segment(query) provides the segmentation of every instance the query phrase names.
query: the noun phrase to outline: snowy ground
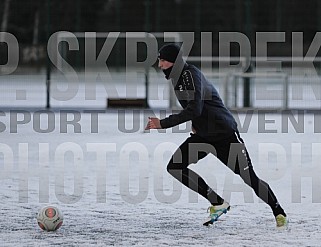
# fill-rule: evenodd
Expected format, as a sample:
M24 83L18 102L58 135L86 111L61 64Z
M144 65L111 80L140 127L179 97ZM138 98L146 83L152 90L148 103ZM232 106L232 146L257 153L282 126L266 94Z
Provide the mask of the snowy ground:
M1 118L0 166L3 171L0 177L0 246L166 246L320 246L321 239L320 206L320 133L315 123L316 116L307 114L303 116L304 120L303 133L294 129L290 122L288 131L281 131L284 124L281 115L267 114L264 119L273 121L264 124L264 132L258 115L253 115L248 129L244 130L242 134L249 150L256 170L259 176L270 184L288 214L290 221L288 230L277 230L273 216L269 208L257 199L255 195L233 174L210 155L192 168L205 178L205 180L231 203L232 209L211 227L202 227L202 221L207 215L208 202L175 182L166 172L166 164L173 151L188 135L188 130L181 133L169 130L165 133L154 131L143 133L147 113L141 111L134 125L132 111L127 111L124 118L121 112L109 112L99 113L97 122L91 113L80 112L80 134L70 125L65 134L62 129L64 118L60 111L50 114L55 120L54 130L39 134L39 129L49 129L45 113L41 116L39 126L35 113L31 112L31 122L18 125L16 134L12 120L15 116L7 112ZM64 214L64 224L57 232L44 232L36 224L36 214L40 208L49 204L57 205ZM239 114L240 120L243 124L247 115ZM261 133L276 129L276 133ZM72 119L75 115L69 114L68 120ZM181 126L179 130L184 130L187 126Z

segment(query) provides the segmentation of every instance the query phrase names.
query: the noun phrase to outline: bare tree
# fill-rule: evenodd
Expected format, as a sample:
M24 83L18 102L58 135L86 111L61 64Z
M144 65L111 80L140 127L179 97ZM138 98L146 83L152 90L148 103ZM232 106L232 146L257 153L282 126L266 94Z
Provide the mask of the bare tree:
M2 19L1 30L2 32L6 32L8 23L9 15L10 4L11 0L5 0L4 7L3 17Z
M33 35L33 39L32 44L34 45L38 45L38 41L39 29L39 10L37 9L35 13L34 22Z

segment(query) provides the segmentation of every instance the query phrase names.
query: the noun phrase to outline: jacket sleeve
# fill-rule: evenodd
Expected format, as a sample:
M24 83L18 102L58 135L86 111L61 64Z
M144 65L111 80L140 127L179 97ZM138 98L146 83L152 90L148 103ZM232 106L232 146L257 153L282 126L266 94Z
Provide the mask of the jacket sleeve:
M184 99L177 98L180 100L186 100L187 104L182 111L176 114L173 114L164 119L160 120L161 128L169 128L175 126L193 119L201 115L204 102L203 100L203 91L201 81L201 76L197 73L193 71L187 70L182 73L182 84Z

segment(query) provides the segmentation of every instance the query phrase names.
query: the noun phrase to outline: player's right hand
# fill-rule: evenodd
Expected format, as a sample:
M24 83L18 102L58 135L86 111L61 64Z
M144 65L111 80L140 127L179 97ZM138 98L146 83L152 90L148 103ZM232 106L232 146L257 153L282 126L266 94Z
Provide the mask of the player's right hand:
M160 120L157 118L151 117L150 116L147 124L145 128L145 130L154 129L160 129L162 128L160 124Z

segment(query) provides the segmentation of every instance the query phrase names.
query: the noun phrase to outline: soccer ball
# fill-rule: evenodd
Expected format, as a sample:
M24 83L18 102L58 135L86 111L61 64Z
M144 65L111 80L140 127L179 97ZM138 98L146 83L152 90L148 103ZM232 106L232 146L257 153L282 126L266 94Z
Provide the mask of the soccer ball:
M37 216L37 221L39 226L42 230L49 231L54 231L60 228L63 222L63 215L62 213L57 207L53 206L45 206L47 207L43 207L39 212Z

